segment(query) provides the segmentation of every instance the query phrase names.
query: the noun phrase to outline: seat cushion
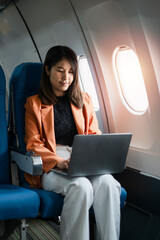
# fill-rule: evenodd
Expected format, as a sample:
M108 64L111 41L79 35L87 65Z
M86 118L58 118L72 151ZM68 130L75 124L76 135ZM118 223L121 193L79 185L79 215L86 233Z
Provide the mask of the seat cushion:
M126 190L122 187L121 186L121 190L120 201L120 207L123 208L124 207L127 196L127 194Z
M54 192L43 190L44 189L31 188L28 183L24 183L23 186L36 192L38 195L40 199L40 214L42 218L50 218L60 216L61 214L63 203L63 199L65 198L61 195Z
M0 220L20 219L25 218L33 218L37 216L38 214L40 202L38 195L33 191L23 188L19 186L12 185L8 185L4 184L5 185L0 185Z
M62 215L61 214L63 203L63 199L65 198L61 195L54 192L48 191L41 189L31 188L28 183L24 183L23 186L23 187L28 188L34 191L39 195L40 201L40 214L42 218L50 218L58 216ZM124 207L127 195L127 194L126 190L122 187L121 188L120 203L120 207L122 208ZM93 209L91 208L90 212L93 212Z

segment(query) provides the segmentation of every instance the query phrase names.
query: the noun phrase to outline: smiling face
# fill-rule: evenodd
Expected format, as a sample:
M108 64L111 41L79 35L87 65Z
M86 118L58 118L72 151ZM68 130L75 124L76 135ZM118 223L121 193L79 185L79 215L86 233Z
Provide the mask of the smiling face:
M63 96L68 89L71 84L72 84L74 77L74 73L70 63L65 59L63 59L56 64L57 65L52 66L51 70L49 72L47 65L46 68L46 72L48 76L49 76L53 91L54 92L56 96Z

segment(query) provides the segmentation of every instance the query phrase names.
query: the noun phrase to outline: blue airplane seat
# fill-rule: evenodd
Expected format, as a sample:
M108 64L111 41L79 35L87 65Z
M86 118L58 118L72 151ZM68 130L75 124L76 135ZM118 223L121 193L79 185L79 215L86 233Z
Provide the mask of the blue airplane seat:
M26 147L24 140L25 134L25 110L24 106L26 101L26 98L30 96L38 93L39 89L41 75L43 63L22 63L15 68L11 76L9 86L10 90L9 109L9 125L11 125L10 121L14 118L13 123L15 120L15 125L14 129L16 129L15 133L10 133L9 145L12 146L18 147L22 152L25 151ZM24 172L20 170L20 179L21 185L36 192L39 196L40 200L40 214L42 218L50 218L60 216L63 204L63 199L62 195L52 192L41 189L31 188L24 178ZM13 107L14 111L12 111L11 106ZM11 128L13 127L8 127Z
M122 187L121 188L120 202L120 207L123 208L125 204L127 196L127 191Z
M0 65L0 220L24 219L29 218L33 218L37 217L39 211L39 207L40 203L38 195L34 192L32 191L19 186L13 185L12 186L11 179L10 166L8 146L7 133L7 126L6 115L5 100L6 88L5 75Z
M12 105L14 109L14 115L13 117L15 122L16 136L17 140L11 137L12 141L11 145L16 145L16 141L19 148L25 150L25 144L24 140L25 134L25 109L24 107L27 97L38 93L39 88L42 69L43 63L27 63L23 63L17 66L13 72L10 81L10 98L9 115L11 115L10 106ZM33 190L37 192L39 196L41 201L40 208L40 213L43 218L60 216L63 204L63 197L59 194L58 194L40 189L31 188ZM121 207L123 207L127 196L126 190L122 187L121 196ZM24 179L23 174L21 174L21 184L27 188L30 188L29 183L26 183ZM13 95L11 97L11 91ZM12 98L12 103L11 102Z

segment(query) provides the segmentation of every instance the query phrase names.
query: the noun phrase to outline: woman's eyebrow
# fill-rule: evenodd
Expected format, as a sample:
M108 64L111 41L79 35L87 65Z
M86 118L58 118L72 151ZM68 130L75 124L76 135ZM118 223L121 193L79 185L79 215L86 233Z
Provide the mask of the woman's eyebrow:
M61 66L57 66L57 68L58 68L61 69L59 68L63 69L63 67Z

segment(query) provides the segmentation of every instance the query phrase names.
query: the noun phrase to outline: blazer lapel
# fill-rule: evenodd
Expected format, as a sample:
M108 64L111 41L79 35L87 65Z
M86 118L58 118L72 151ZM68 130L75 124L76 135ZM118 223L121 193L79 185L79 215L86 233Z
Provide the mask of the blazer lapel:
M56 150L56 145L54 129L54 117L53 108L52 104L51 106L42 105L41 113L42 115L42 122L43 126L46 139L52 150L53 151L55 152Z
M73 116L76 126L78 133L79 134L85 134L85 119L83 113L83 109L79 109L74 105L71 103L71 107Z

